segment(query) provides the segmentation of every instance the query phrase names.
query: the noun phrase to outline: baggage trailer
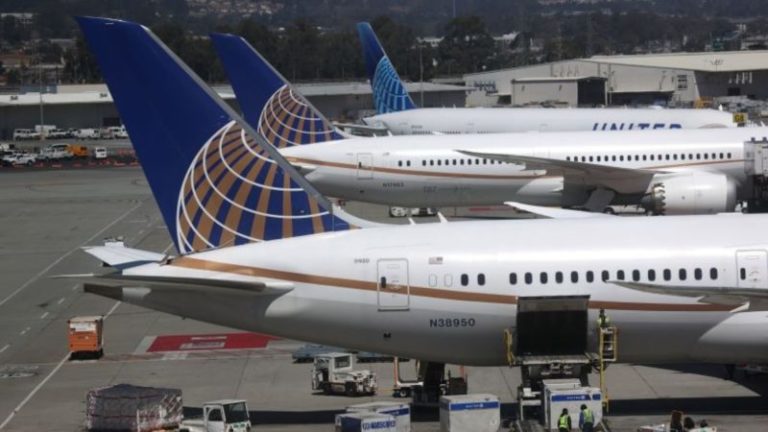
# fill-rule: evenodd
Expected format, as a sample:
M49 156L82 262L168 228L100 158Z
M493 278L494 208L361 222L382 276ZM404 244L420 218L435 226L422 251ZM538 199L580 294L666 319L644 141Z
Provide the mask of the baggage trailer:
M99 358L103 356L103 316L82 316L78 317L74 317L68 320L68 339L70 355L70 360L88 358Z

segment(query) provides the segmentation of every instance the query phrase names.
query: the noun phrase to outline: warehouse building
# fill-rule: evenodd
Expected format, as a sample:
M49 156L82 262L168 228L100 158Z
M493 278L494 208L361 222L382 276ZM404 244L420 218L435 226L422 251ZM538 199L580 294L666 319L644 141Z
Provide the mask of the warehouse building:
M467 106L485 106L508 105L516 106L537 105L574 106L623 105L641 105L656 104L685 107L705 104L714 98L725 96L745 96L753 99L768 100L768 51L732 51L616 56L600 56L464 75L464 83L473 89L467 97Z
M54 125L61 129L78 128L95 128L107 126L120 126L121 120L105 84L95 85L72 85L58 86L55 93L33 93L0 95L0 139L10 139L17 128L31 128L39 124ZM373 104L370 84L363 82L342 82L338 83L313 83L295 85L303 95L331 120L347 121L356 120L362 115L372 114ZM406 86L417 105L429 107L443 107L464 106L468 88L461 86L430 83L407 83ZM230 86L220 86L214 88L220 96L238 110L234 94Z

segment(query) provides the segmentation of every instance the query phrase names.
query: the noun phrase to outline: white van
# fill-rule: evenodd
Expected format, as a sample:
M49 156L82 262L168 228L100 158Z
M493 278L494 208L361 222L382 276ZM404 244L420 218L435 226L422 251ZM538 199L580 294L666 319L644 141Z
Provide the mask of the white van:
M75 133L75 138L80 139L100 139L100 132L98 129L90 128L84 128L78 129Z
M105 147L94 147L93 150L93 158L97 160L99 160L106 159L108 155L107 148Z
M68 144L52 144L42 149L39 154L38 159L43 160L52 160L69 159L73 157Z

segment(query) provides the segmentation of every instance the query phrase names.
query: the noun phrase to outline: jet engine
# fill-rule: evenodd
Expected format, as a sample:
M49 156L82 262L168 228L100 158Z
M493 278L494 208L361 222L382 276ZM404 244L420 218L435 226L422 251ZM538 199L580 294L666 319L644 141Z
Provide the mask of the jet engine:
M736 204L737 192L737 184L730 178L723 174L703 172L693 172L656 175L641 202L645 209L656 214L711 214L715 213L733 211Z

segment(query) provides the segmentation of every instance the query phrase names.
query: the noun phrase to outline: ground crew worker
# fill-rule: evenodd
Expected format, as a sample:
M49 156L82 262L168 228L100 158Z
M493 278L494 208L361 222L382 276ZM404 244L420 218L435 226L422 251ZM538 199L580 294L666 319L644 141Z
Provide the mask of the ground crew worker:
M567 408L564 407L558 420L558 432L571 432L571 419L569 414Z
M582 432L593 432L594 428L594 413L583 403L580 408L581 409L579 419L579 427Z
M605 314L605 310L601 308L599 312L599 314L597 322L599 328L606 328L610 326L610 318Z

